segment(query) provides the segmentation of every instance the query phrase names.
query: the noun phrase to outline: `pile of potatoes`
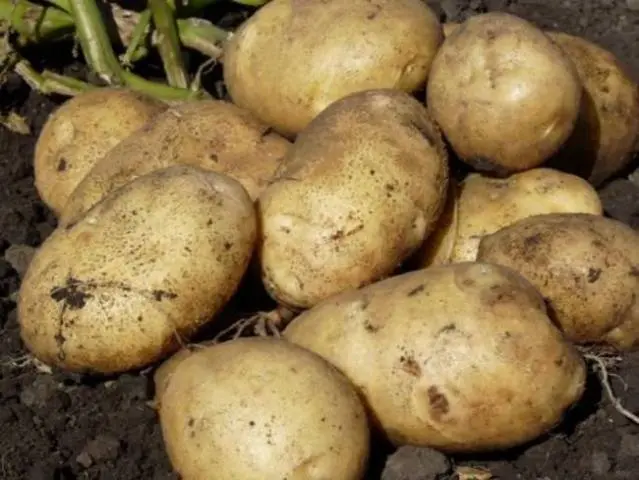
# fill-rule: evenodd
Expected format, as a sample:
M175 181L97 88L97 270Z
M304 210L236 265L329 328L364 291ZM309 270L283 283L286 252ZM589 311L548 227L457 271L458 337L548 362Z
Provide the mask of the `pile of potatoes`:
M156 408L168 454L182 479L362 479L366 474L373 431L397 445L427 446L450 454L507 449L530 441L554 429L584 393L587 366L578 346L596 344L627 351L639 346L639 232L605 216L596 188L627 167L639 142L639 89L613 54L582 38L542 30L522 18L499 12L476 15L459 24L442 24L423 0L271 0L245 21L225 44L224 77L230 98L165 105L117 87L72 97L50 117L38 140L34 161L37 191L60 220L57 228L38 250L22 282L17 306L24 345L43 363L70 371L109 375L156 365ZM279 307L292 313L292 321L276 325L282 335L190 344L203 327L215 326L231 299L246 285L257 279ZM452 165L465 165L469 173L460 176Z

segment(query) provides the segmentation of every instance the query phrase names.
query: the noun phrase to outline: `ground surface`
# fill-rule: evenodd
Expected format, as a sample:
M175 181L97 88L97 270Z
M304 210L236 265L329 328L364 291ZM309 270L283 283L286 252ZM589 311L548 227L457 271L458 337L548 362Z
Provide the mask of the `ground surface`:
M25 136L0 128L0 300L0 480L86 479L149 480L175 478L165 455L155 413L148 405L153 387L148 374L129 374L107 382L40 373L24 359L25 352L19 338L14 301L25 256L47 236L55 225L55 220L38 199L34 186L31 166L34 141L47 115L58 102L29 92L22 83L11 81L0 94L2 106L14 105L30 122L33 134ZM487 458L453 459L457 465L485 466L501 479L553 480L634 479L639 475L639 426L633 425L613 410L594 377L583 401L558 430L534 445L516 451ZM559 29L588 37L609 48L625 60L635 75L639 73L639 12L628 8L639 3L609 0L455 1L432 2L448 19L457 20L486 8L511 11L536 22L543 27ZM616 182L602 192L609 214L639 228L639 204L637 188L629 182ZM639 412L639 354L624 356L612 385L627 408ZM412 451L395 458L385 479L428 479L437 477L418 467L423 458ZM383 466L385 458L377 452L375 465ZM397 476L390 471L408 471L407 476ZM379 467L369 478L380 478Z

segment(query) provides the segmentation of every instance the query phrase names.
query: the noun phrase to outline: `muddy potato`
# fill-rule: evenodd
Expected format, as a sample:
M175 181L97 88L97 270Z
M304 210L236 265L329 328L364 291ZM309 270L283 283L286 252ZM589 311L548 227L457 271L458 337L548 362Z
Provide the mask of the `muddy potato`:
M317 355L283 340L271 338L244 338L196 349L176 365L159 399L159 416L166 449L174 467L183 480L215 479L220 480L253 480L276 479L299 480L359 480L364 478L369 451L369 433L366 414L353 386L340 372Z
M425 241L422 250L430 253L423 256L422 267L438 263L472 261L476 259L479 242L483 236L494 232L523 218L543 213L585 213L603 215L603 208L598 193L587 181L577 176L549 168L536 168L501 179L474 173L467 176L457 189L456 208L456 221L440 225L443 231ZM447 243L438 244L438 236L444 238Z
M458 156L476 169L505 173L526 170L540 165L558 151L572 132L579 112L582 89L576 69L560 48L541 30L525 20L505 12L492 12L471 17L450 33L437 52L428 78L427 103L435 119Z
M395 445L407 444L430 447L446 452L472 452L504 449L524 443L546 432L560 421L565 410L580 398L584 389L586 369L581 357L546 315L543 299L532 285L516 272L496 265L473 263L461 263L415 271L389 278L355 291L346 292L325 301L295 318L284 331L284 338L318 354L339 368L356 386L375 422Z
M68 224L81 215L111 191L140 176L158 169L178 164L193 165L230 176L239 181L254 200L271 179L290 143L258 121L248 112L228 102L216 100L204 100L184 103L171 108L113 149L89 172L73 193L60 218L61 224Z
M348 0L272 0L262 7L241 26L226 45L224 56L224 80L235 103L252 111L263 121L285 135L292 136L298 133L321 111L331 103L349 94L369 89L394 88L409 92L415 91L424 85L433 57L443 38L441 25L433 11L422 0Z
M565 52L575 64L585 91L581 114L576 129L556 160L558 168L564 168L584 176L593 184L598 185L624 169L631 160L639 130L639 94L636 82L631 78L624 65L610 52L586 39L559 32L547 33Z
M37 251L28 269L19 291L18 316L22 338L31 352L44 363L69 370L105 373L119 372L148 365L176 348L180 339L185 342L198 327L211 320L235 291L252 255L256 234L256 221L254 207L247 193L237 181L225 176L193 167L173 166L141 177L108 195L74 224L56 229Z
M483 238L479 246L478 260L496 263L515 269L532 282L545 297L552 317L571 341L581 343L600 343L623 349L636 348L639 344L639 234L621 222L601 216L584 214L549 214L527 218Z
M281 176L262 193L257 204L262 236L258 250L263 282L271 296L283 305L295 308L308 308L324 298L347 289L359 287L390 274L419 247L438 219L445 200L448 177L447 157L440 134L424 107L410 95L397 90L384 89L356 93L335 102L317 117L298 137L285 160Z
M152 118L167 108L165 104L136 92L119 88L101 88L80 94L66 101L51 114L45 123L37 139L34 154L34 167L35 185L42 200L56 215L60 214L73 190L89 171L108 151L133 132L144 125Z

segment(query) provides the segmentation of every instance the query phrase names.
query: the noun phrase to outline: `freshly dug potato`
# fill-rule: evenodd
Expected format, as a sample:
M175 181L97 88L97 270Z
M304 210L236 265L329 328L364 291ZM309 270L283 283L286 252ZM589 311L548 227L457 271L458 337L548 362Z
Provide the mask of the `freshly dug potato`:
M121 88L100 88L80 94L66 101L50 115L43 127L35 145L34 160L35 185L42 200L56 215L60 214L73 190L89 171L108 151L133 132L144 125L152 118L167 108L166 104L130 90Z
M609 51L583 38L559 32L547 33L565 52L569 56L576 67L585 90L585 96L580 117L576 129L559 156L557 165L583 176L597 186L625 168L631 160L639 132L639 94L636 83L627 72L625 66Z
M515 271L496 265L476 263L460 263L405 273L329 299L296 317L284 331L284 338L318 354L339 368L356 386L375 422L395 445L409 444L434 448L446 452L472 452L503 449L522 444L546 432L561 420L564 411L580 398L584 390L586 367L580 355L548 318L542 298L533 286Z
M286 136L295 136L319 113L331 103L349 94L369 89L392 88L412 92L424 85L434 56L443 39L442 27L435 13L421 0L302 0L272 0L262 7L241 26L226 45L224 56L224 79L234 103L251 110L259 118Z
M108 195L75 224L57 228L36 253L23 280L19 294L18 315L22 337L29 350L44 363L69 370L108 373L119 372L148 365L176 349L180 339L187 340L198 327L211 320L236 290L252 255L256 237L256 216L252 202L243 187L230 177L190 166L173 166L141 177Z
M557 213L527 218L483 238L479 245L478 259L511 267L531 281L544 296L549 304L551 316L570 340L580 343L603 343L622 349L630 349L639 346L639 234L621 222L597 215L581 214L561 214Z
M155 170L178 164L192 165L227 175L239 181L254 200L270 181L290 143L258 121L248 112L228 102L216 100L203 100L185 103L172 107L109 152L86 176L73 193L60 218L62 224L73 222L108 193L140 176Z
M543 213L585 213L603 215L603 207L597 191L585 180L577 176L548 168L536 168L501 179L493 178L477 173L473 173L467 176L457 189L456 210L455 222L440 224L441 231L426 240L423 247L422 267L440 263L475 261L481 238L523 218ZM444 237L444 243L439 243L438 237Z
M415 252L436 223L445 202L448 179L447 155L439 132L423 106L408 94L398 90L383 89L355 93L335 102L320 114L298 137L285 160L281 176L263 192L257 203L261 229L261 244L258 251L264 285L272 297L285 306L296 308L308 308L323 299L347 289L360 287L392 273L401 262Z
M176 365L159 399L159 416L166 448L172 464L183 480L255 480L276 479L299 480L360 480L364 477L369 451L369 429L364 408L351 383L336 369L317 355L283 340L271 338L243 338L194 350Z
M427 105L458 156L476 169L505 173L526 170L540 165L555 153L572 133L579 112L582 88L576 69L560 48L541 30L522 18L503 12L492 12L474 16L465 21L446 38L433 61L428 80Z

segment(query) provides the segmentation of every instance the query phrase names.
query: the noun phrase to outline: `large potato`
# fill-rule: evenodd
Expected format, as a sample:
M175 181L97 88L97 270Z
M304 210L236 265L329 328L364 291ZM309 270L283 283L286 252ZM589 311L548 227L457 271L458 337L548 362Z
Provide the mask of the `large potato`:
M576 66L585 90L585 97L582 103L582 111L576 129L559 156L557 165L586 177L591 183L598 185L625 168L631 160L639 130L639 94L636 82L628 74L625 67L611 52L583 38L559 32L547 33L565 52Z
M139 178L107 196L73 225L57 228L36 253L23 280L19 294L18 315L22 337L29 350L43 362L73 371L118 372L150 364L176 348L180 339L187 340L198 327L211 320L236 290L252 255L256 234L256 216L250 197L237 181L225 176L193 167L175 166Z
M603 215L603 207L597 191L585 180L577 176L548 168L536 168L501 179L474 173L467 176L457 189L455 222L440 223L441 231L426 240L422 248L423 254L421 267L439 263L474 261L481 238L523 218L543 213L586 213Z
M433 11L422 0L303 0L272 0L262 7L241 26L226 45L224 55L224 80L235 103L252 111L263 121L285 135L292 136L298 133L321 111L331 103L349 94L369 89L392 88L413 92L424 85L434 56L443 38L441 25Z
M66 101L49 116L40 133L35 146L34 159L35 185L40 196L44 202L56 215L60 215L69 197L78 184L90 170L108 151L159 113L167 108L166 104L130 90L119 88L100 88L80 94Z
M299 480L360 480L364 477L369 451L369 432L366 414L353 386L339 371L315 354L283 340L268 338L244 338L198 349L181 359L174 369L159 398L159 414L165 445L173 465L183 480L257 480L276 479Z
M298 316L284 331L284 338L317 353L338 367L357 387L375 421L394 443L425 446L448 452L467 452L509 448L526 442L546 432L561 420L563 412L579 399L584 389L586 369L581 357L546 315L543 299L529 282L512 270L495 265L475 263L461 263L410 272L331 298Z
M184 103L171 108L114 148L89 172L73 193L60 218L60 224L67 224L80 216L111 191L144 174L176 164L192 165L228 175L239 181L254 200L270 181L290 143L258 121L248 112L228 102L216 100L203 100Z
M527 218L483 238L479 246L478 260L496 263L515 269L535 285L548 301L551 316L570 340L580 343L605 343L621 349L630 349L639 345L639 234L621 222L597 215L579 214L549 214Z
M490 170L503 173L525 170L540 165L555 153L572 133L579 112L582 88L576 69L560 48L538 28L524 19L502 12L492 12L473 16L449 33L434 59L428 79L427 103L441 129L460 158L478 170Z
M323 112L299 135L284 162L280 177L265 190L257 202L262 236L258 251L264 284L271 295L282 304L296 308L306 308L329 296L347 289L356 288L388 275L418 248L437 221L445 201L448 176L447 156L439 132L423 106L408 94L397 90L384 89L355 93L334 103Z

